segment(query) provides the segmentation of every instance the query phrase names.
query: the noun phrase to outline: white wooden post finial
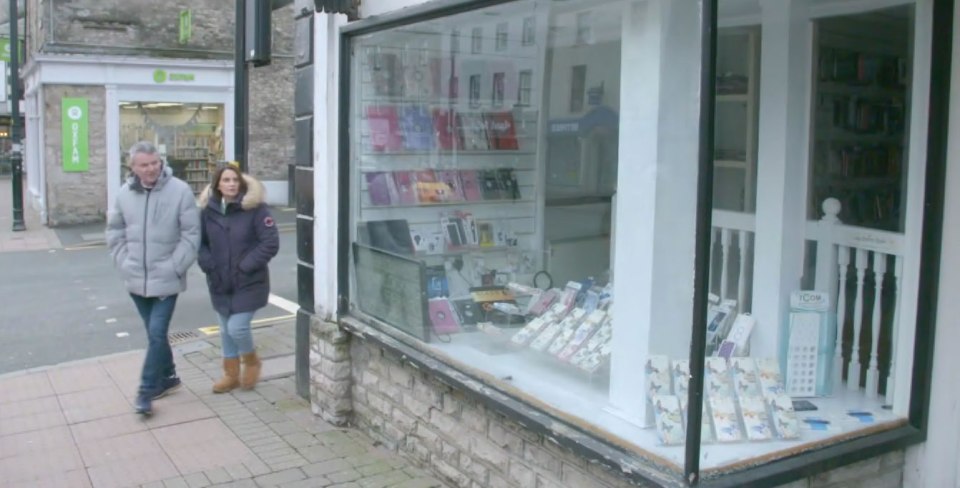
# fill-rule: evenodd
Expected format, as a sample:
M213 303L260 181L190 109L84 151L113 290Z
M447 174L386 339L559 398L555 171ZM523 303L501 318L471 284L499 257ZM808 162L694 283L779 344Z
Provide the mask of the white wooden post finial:
M822 222L840 223L839 216L842 206L838 199L831 197L824 200L821 206L824 215L821 219Z

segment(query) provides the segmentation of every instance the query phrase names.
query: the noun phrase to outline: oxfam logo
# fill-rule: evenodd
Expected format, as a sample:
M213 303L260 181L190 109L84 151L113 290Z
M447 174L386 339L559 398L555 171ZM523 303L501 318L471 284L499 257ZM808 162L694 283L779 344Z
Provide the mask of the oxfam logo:
M72 120L80 120L83 115L83 111L80 107L74 106L68 109L67 116Z
M157 83L163 83L167 81L167 72L162 69L156 69L153 74L153 80Z

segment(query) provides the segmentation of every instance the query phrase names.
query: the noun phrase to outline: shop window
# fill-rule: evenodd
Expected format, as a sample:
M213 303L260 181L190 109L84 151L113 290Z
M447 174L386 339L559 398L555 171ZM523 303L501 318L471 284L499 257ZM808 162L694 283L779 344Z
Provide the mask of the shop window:
M211 168L224 158L223 143L224 109L223 104L195 104L175 102L135 101L124 101L119 104L120 120L120 130L121 178L127 178L127 152L134 143L144 140L154 143L164 161L174 170L174 175L187 182L196 195L210 183Z
M760 52L770 34L757 25L719 31L713 96L701 99L702 47L699 2L666 2L655 19L639 3L605 0L545 4L521 0L418 22L415 30L393 26L345 34L353 48L344 60L351 72L346 114L350 136L342 169L349 174L348 221L341 222L348 303L340 313L393 335L406 345L481 373L499 389L631 453L680 480L691 468L696 476L719 477L905 426L911 394L912 354L919 288L903 276L923 259L908 215L922 219L924 208L906 208L907 191L923 191L923 178L907 180L907 145L905 126L924 113L909 107L911 83L930 81L914 75L911 54L919 26L912 6L811 19L816 36L797 37L816 52L812 75L795 77L812 91L811 114L791 103L787 117L812 124L764 123L759 97ZM896 217L861 219L846 206L850 191L877 192L877 185L898 185ZM504 30L521 29L521 45L509 60L482 54L482 26L492 17L512 19ZM789 142L810 146L809 185L797 184L783 156L760 161L758 146L769 143L768 154L797 154ZM471 27L471 53L453 55L455 32ZM422 78L403 76L408 67L386 59L426 59ZM714 194L697 193L701 167L714 169ZM785 125L809 142L762 136ZM716 117L700 127L703 100L713 100ZM703 381L703 404L690 406L691 385ZM889 152L854 156L849 148L882 146ZM793 85L767 88L786 97L804 94ZM704 130L714 131L714 147L700 147ZM502 108L505 93L517 93L517 105ZM753 212L767 207L786 208L780 216ZM540 23L543 45L534 42L534 19ZM709 212L713 227L698 230L704 212ZM765 117L783 115L781 101ZM691 432L699 433L699 443L686 444ZM395 73L372 74L374 65Z

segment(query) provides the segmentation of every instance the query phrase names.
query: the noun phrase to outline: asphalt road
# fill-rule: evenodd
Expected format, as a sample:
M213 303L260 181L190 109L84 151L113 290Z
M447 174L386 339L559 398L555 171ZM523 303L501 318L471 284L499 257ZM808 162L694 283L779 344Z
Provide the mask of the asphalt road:
M112 265L106 249L98 246L93 248L11 253L0 253L0 374L30 368L146 347L146 339L142 322ZM170 331L196 331L200 328L216 325L216 317L211 308L204 278L198 267L193 266L188 274L188 290L179 296ZM281 232L281 251L271 263L271 281L273 294L295 303L297 294L295 231ZM271 304L257 313L255 322L291 315L288 311Z

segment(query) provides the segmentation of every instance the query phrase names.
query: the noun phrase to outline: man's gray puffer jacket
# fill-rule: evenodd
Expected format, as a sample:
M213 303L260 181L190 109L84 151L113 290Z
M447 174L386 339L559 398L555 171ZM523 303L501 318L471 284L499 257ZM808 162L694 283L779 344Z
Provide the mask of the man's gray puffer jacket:
M144 188L136 176L131 176L120 190L113 208L108 215L106 237L115 265L120 272L130 293L146 297L163 297L177 294L186 290L186 272L196 259L200 240L199 213L192 191L186 183L174 177L169 167L164 167L156 184L149 190Z

